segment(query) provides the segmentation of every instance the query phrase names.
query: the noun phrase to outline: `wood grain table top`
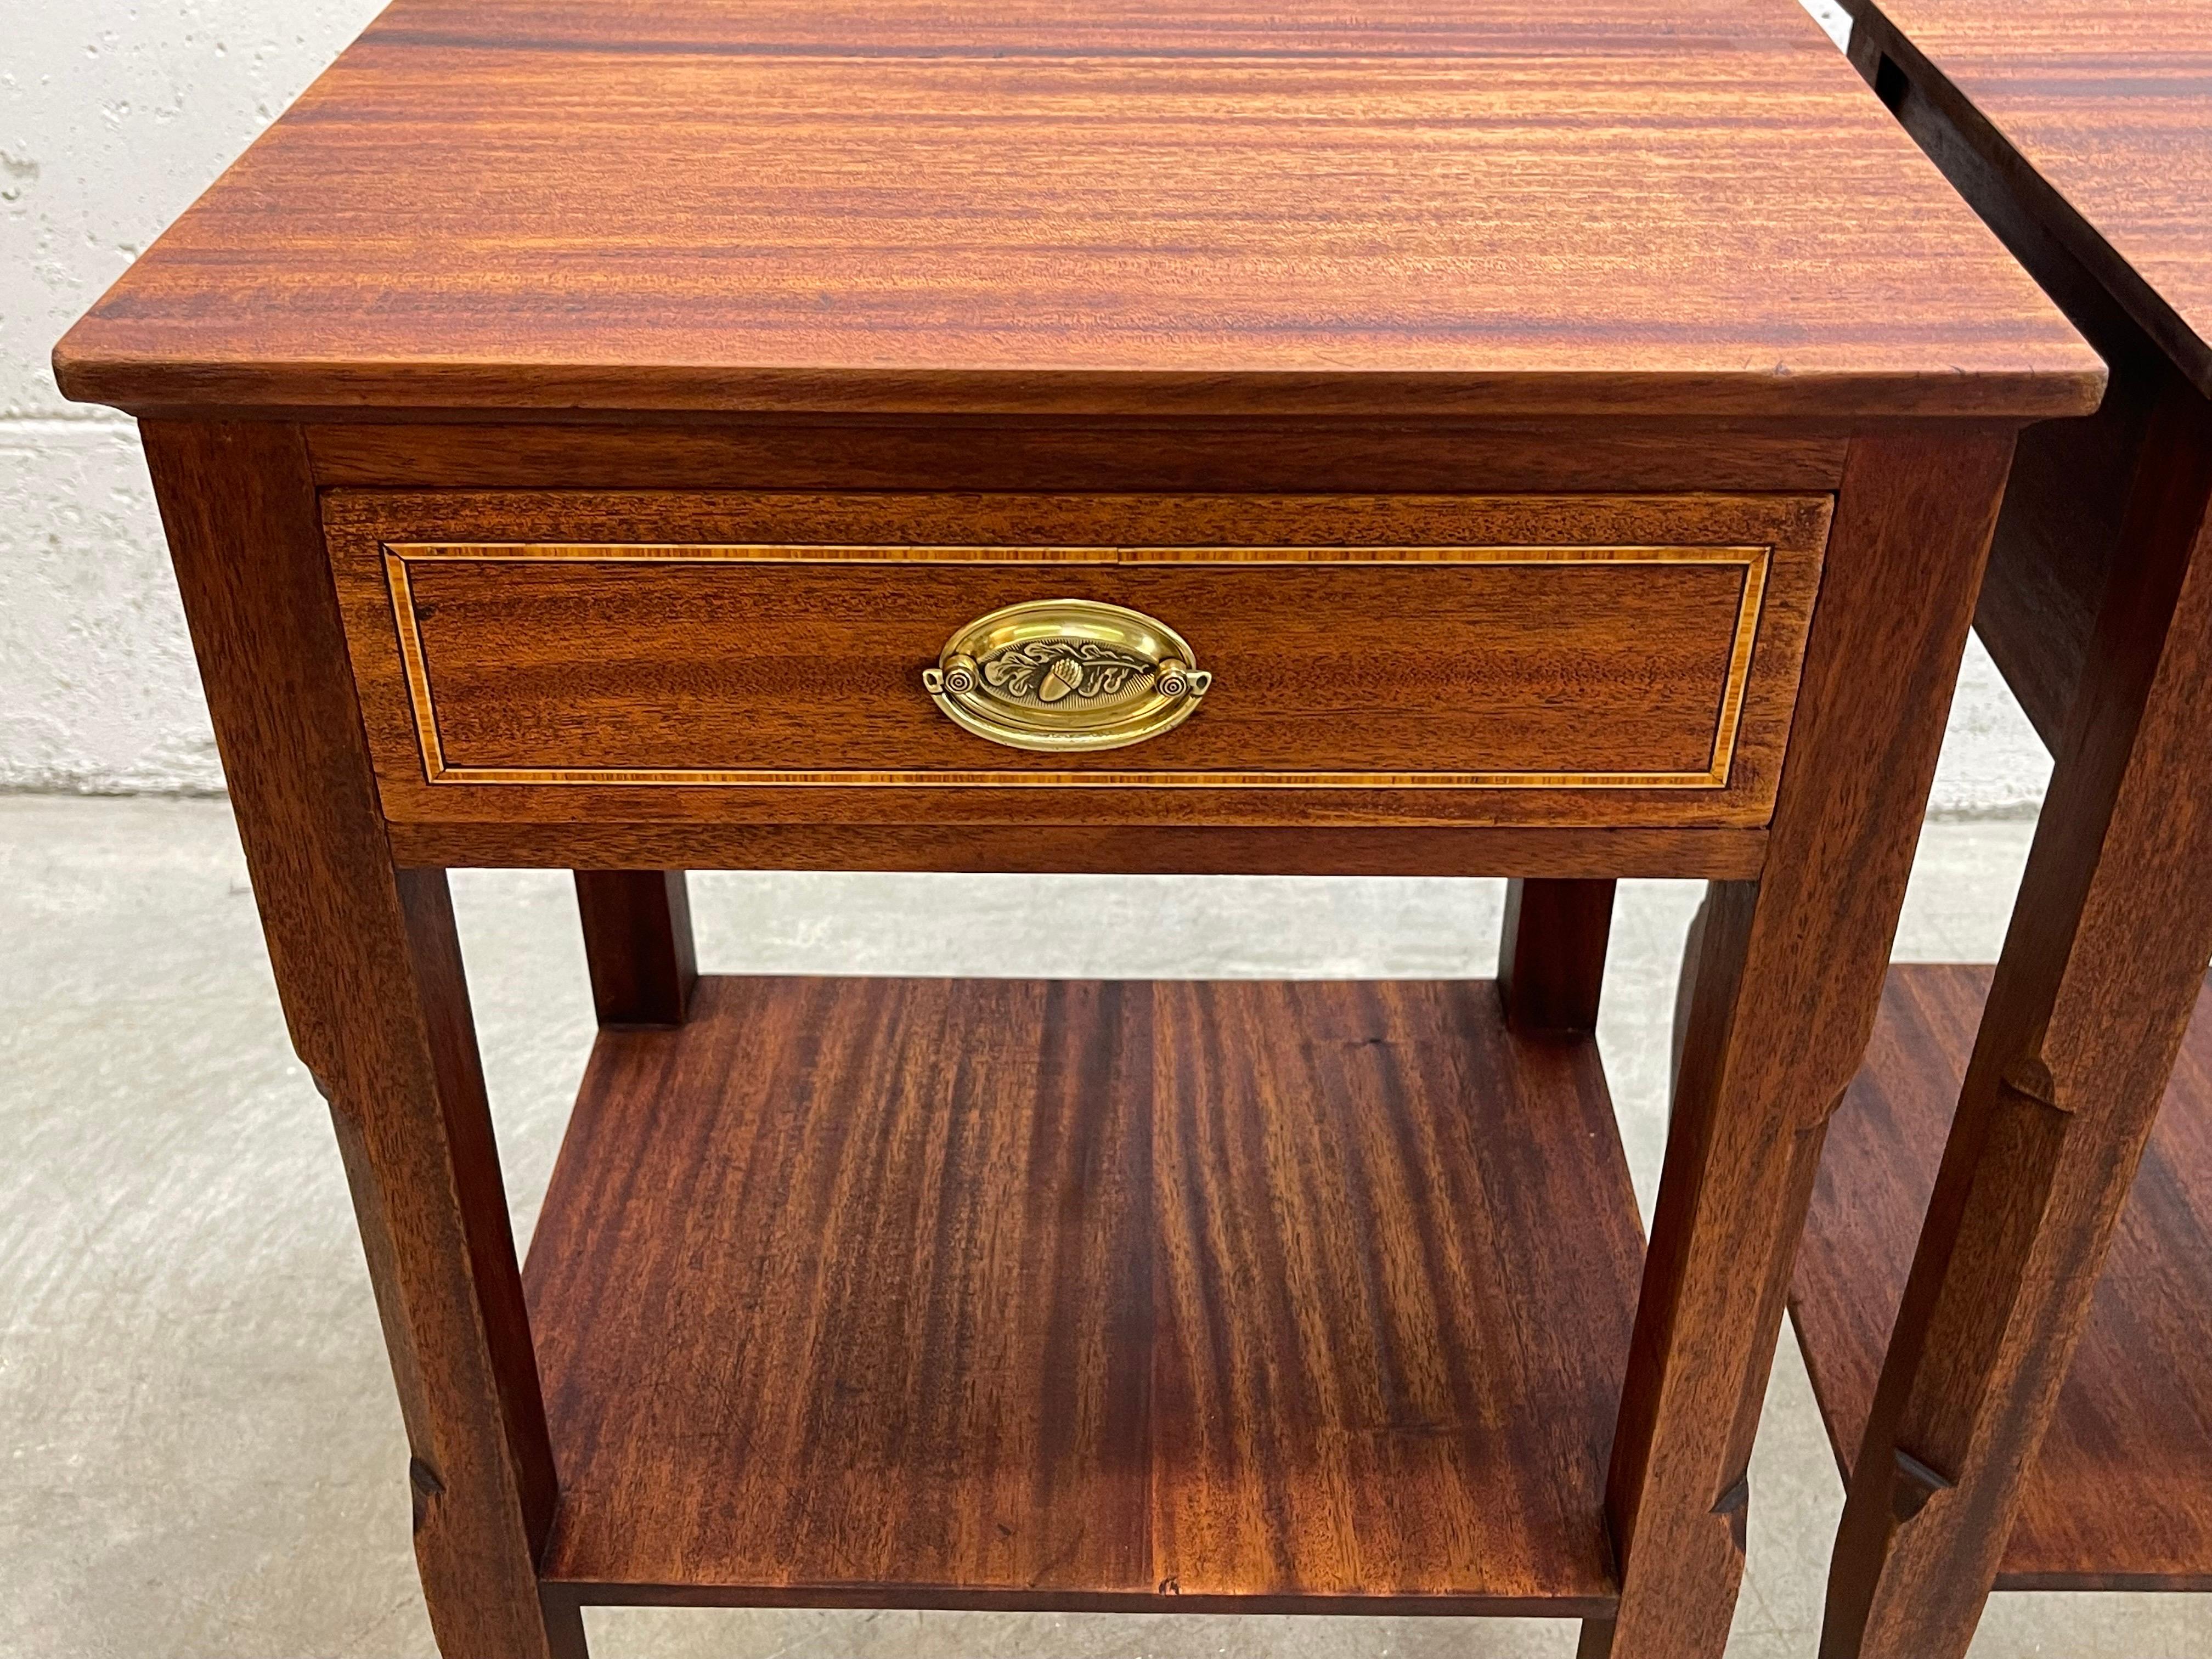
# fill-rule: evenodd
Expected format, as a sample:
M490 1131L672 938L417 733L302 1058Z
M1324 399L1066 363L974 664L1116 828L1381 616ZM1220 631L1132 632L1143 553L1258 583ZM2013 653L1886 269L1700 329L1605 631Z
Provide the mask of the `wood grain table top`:
M1070 0L398 0L112 289L55 354L69 395L146 411L378 408L1471 415L1595 412L2039 416L2093 407L2102 366L1791 0L1504 0L1500 3Z
M1882 0L1878 14L1914 46L2081 221L2072 228L2094 240L2090 264L2201 390L2212 396L2212 9L2191 0Z

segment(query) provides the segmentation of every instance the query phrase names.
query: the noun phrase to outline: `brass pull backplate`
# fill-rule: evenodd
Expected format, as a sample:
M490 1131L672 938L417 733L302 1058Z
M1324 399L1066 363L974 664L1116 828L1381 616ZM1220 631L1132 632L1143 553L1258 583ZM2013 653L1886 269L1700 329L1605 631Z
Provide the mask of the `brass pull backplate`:
M947 716L971 732L1010 748L1050 752L1101 750L1131 745L1172 729L1191 716L1211 685L1212 675L1195 667L1193 648L1174 629L1139 611L1097 601L1067 599L1026 602L989 613L967 624L946 641L936 666L923 671L924 687Z

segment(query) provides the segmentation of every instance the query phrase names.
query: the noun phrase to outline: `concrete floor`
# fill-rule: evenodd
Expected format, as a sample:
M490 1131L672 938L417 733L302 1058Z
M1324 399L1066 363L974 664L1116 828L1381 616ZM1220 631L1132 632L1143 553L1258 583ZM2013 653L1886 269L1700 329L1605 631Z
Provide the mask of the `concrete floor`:
M325 1114L286 1045L227 807L219 803L18 799L0 805L0 1654L40 1659L332 1659L432 1653L412 1572L400 1426ZM1002 972L1095 975L1457 975L1492 971L1500 890L1494 883L706 875L694 879L702 959L714 969L823 972ZM1541 1621L618 1611L589 1616L598 1655L835 1659L978 1656L1565 1656L1575 1627ZM529 1230L591 1033L571 890L562 874L466 872L454 881L519 1231ZM1811 1655L1839 1492L1794 1345L1785 1336L1753 1467L1749 1567L1730 1653L1742 1659ZM1665 1041L1676 957L1697 889L1648 882L1624 887L1600 1036L1646 1206L1663 1133ZM1995 1598L1973 1651L1978 1659L2052 1655L2178 1659L2212 1653L2212 1597L2013 1595ZM1995 954L2029 829L2002 823L1930 828L1899 945L1904 957L1966 960Z

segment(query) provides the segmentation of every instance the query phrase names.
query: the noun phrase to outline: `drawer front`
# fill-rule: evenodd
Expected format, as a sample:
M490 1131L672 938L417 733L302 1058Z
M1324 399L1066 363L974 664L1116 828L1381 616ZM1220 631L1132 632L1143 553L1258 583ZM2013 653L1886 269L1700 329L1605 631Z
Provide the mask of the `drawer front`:
M626 819L709 815L958 817L1050 811L1057 817L1338 816L1451 822L1759 823L1770 810L1828 520L1826 497L1535 498L390 495L334 492L325 500L330 544L387 815L399 822L510 815ZM1057 600L1023 653L983 662L999 702L1041 746L992 740L924 680L963 644L979 617ZM1155 720L1113 724L1114 705L1156 684L1151 659L1087 629L1133 611L1139 641L1176 640L1203 692ZM1084 709L1119 747L1090 749Z

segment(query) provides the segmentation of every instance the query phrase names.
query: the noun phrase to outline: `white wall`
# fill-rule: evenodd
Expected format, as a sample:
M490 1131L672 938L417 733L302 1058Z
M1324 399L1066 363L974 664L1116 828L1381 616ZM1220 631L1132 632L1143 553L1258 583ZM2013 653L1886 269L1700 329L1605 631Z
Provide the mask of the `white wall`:
M215 791L222 779L137 446L127 420L62 402L47 361L52 343L130 262L380 9L381 0L0 0L0 787L97 791Z
M131 260L375 14L382 0L0 0L0 788L107 792L209 792L222 787L217 761L134 434L122 417L63 404L50 379L51 344ZM1945 816L2003 816L2033 810L2048 769L2036 741L1978 647L1961 684L1934 808ZM1844 27L1833 0L1806 0L1832 33Z

